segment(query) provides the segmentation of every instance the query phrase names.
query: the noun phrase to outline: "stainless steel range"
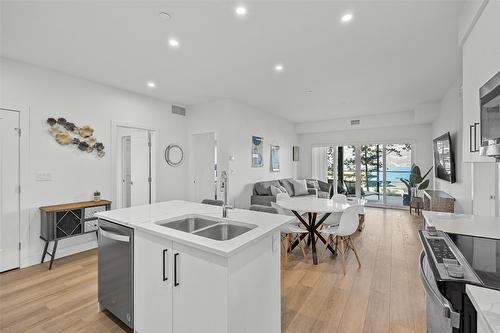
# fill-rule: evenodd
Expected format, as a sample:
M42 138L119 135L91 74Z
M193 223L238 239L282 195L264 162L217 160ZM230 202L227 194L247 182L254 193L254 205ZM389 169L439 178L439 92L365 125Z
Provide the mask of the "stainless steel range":
M422 282L426 291L427 313L427 329L428 333L449 332L476 332L477 313L466 293L465 288L466 284L470 284L500 290L500 240L445 233L441 231L437 231L432 227L426 230L418 231L423 248L420 258L420 271Z

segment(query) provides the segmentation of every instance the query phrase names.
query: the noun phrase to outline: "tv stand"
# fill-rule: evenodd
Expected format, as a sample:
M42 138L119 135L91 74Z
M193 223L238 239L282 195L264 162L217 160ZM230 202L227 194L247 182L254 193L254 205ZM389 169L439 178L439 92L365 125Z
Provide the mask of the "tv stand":
M454 206L455 198L443 191L439 190L423 190L424 196L423 195L424 202L424 210L431 211L445 212L454 213Z

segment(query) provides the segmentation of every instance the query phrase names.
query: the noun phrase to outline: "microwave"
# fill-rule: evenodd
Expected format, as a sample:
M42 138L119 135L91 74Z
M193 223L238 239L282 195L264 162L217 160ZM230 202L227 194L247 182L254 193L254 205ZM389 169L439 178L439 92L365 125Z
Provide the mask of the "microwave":
M494 157L498 161L500 161L500 71L495 76L488 81L485 85L481 87L479 92L480 98L480 150L479 148L480 155Z

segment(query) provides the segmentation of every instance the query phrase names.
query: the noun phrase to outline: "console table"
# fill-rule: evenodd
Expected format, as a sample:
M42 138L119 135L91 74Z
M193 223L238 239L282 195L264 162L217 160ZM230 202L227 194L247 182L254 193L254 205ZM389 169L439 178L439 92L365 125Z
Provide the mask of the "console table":
M447 212L454 213L454 208L455 198L443 191L439 190L423 190L424 196L423 198L424 202L424 210L431 211Z
M111 205L111 201L105 200L89 201L69 203L57 205L39 207L41 215L41 231L40 238L44 240L45 244L42 256L41 263L43 263L46 255L49 255L51 258L49 266L49 271L52 267L57 249L58 241L62 239L73 237L93 232L97 232L97 219L94 213L109 210ZM55 241L51 252L47 252L50 241Z

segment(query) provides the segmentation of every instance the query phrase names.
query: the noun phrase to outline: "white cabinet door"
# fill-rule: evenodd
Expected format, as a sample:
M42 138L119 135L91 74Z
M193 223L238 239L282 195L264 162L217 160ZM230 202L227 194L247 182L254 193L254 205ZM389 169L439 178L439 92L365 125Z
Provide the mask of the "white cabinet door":
M134 251L135 305L135 331L138 333L171 333L173 328L172 311L173 300L172 289L173 274L172 265L172 241L156 237L136 230L135 238Z
M174 295L173 310L174 315L173 322L173 332L178 333L209 332L227 333L227 270L224 264L223 258L217 258L203 252L174 243L173 258L174 262L173 291Z
M493 163L473 163L473 214L483 216L496 216L496 199L497 195L496 191L497 179L497 164Z

